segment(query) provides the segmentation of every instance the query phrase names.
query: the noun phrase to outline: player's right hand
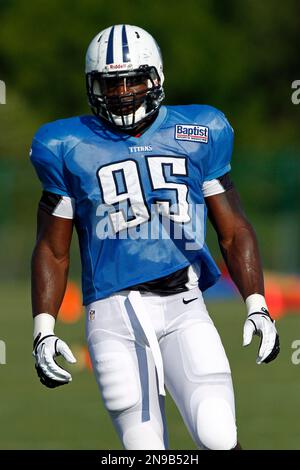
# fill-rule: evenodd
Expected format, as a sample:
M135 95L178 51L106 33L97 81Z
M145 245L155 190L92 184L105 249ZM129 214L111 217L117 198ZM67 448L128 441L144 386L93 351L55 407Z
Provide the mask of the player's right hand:
M40 332L34 340L33 351L33 355L35 359L35 368L42 384L50 388L54 388L68 383L72 381L71 374L57 364L54 358L61 355L68 362L72 364L76 363L76 359L67 344L54 335L50 335L42 336Z

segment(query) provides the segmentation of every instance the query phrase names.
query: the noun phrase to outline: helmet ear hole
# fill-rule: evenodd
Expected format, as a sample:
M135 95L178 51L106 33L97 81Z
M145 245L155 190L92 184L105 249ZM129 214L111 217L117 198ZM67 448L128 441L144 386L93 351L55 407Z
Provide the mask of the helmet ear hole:
M92 89L93 87L93 93L97 95L100 95L101 94L101 90L99 81L96 78L93 82Z

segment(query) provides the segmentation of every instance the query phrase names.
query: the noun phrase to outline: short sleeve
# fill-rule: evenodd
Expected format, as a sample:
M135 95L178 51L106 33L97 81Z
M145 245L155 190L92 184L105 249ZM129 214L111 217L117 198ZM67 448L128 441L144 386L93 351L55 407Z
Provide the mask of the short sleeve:
M207 163L204 181L209 181L219 177L230 171L231 167L230 163L232 154L234 131L223 113L218 110L211 124L210 133L211 142L210 143L211 146Z
M44 144L40 142L34 137L30 153L30 159L42 184L43 190L64 196L68 196L71 197L70 191L68 190L64 175L63 164L63 160Z

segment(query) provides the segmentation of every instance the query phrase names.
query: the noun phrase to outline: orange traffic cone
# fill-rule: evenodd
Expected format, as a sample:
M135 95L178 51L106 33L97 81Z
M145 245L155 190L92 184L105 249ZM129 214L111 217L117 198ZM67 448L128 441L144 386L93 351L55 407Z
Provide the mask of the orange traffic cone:
M58 319L65 323L74 323L78 321L81 317L83 313L82 303L81 298L81 294L80 290L77 285L73 282L69 281L66 290L65 294L59 313Z

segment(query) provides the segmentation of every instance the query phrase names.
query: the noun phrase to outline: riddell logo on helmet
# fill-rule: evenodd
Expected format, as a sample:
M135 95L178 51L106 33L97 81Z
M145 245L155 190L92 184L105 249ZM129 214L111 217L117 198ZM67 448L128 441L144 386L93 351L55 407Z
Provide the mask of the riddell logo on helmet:
M116 70L123 69L127 69L132 67L132 65L128 63L124 64L109 64L108 67L110 69Z
M209 131L208 127L204 126L196 125L185 125L181 124L183 125L176 125L175 128L175 139L180 140L185 140L203 143L208 143Z

